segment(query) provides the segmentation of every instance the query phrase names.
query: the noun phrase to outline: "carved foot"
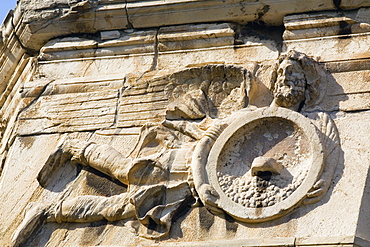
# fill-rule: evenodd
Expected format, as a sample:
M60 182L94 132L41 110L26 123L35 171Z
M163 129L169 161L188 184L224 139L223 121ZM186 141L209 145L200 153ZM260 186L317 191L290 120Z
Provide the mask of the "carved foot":
M56 150L51 154L43 167L39 173L37 178L41 186L44 187L46 186L53 172L65 164L69 160L78 162L83 165L87 165L83 157L83 153L86 147L92 143L90 143L78 140L62 138L58 145Z
M14 247L20 246L22 244L26 241L39 226L43 224L43 223L47 218L47 211L48 207L44 204L36 203L31 203L26 209L26 213L24 218L22 222L15 232L13 233L11 246Z
M87 142L76 139L66 139L60 146L59 148L61 149L63 153L70 156L71 160L77 161L77 162L82 164L85 165L84 162L85 161L83 157L84 157L84 152L87 147L88 146L93 143L89 142Z

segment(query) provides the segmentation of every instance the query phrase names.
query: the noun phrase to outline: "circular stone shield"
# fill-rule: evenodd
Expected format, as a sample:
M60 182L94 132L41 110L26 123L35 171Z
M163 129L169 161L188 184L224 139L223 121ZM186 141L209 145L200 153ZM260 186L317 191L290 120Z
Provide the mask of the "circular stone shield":
M283 108L269 107L252 111L239 112L232 122L221 134L216 140L209 154L205 169L211 186L218 192L219 198L214 203L230 215L242 221L249 222L258 222L270 220L281 216L298 206L320 177L324 166L324 154L318 131L311 120L294 111ZM261 160L266 162L261 164Z

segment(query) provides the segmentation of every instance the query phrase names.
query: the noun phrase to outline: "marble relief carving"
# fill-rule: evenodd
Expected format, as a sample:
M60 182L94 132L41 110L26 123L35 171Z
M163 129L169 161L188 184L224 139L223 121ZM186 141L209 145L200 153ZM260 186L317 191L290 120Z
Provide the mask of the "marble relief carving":
M223 132L216 141L210 152L208 160L205 167L210 185L215 189L219 197L214 203L219 207L238 219L249 222L265 221L282 215L291 209L304 199L319 179L324 165L323 149L318 132L310 120L299 114L283 108L274 108L270 107L238 116Z
M315 141L311 135L310 140L299 125L288 118L291 112L277 111L267 113L275 117L265 117L264 113L250 119L242 119L247 121L237 131L233 132L218 154L218 163L216 167L218 181L223 192L235 202L249 208L256 208L272 206L288 198L300 186L307 175L312 161L309 156L311 150L310 143L314 143L314 145L321 145L317 138ZM314 157L322 161L322 157ZM310 133L316 135L315 131ZM244 158L241 154L245 154Z
M51 173L67 160L73 160L82 165L96 170L128 186L127 192L115 196L107 197L85 195L48 204L42 203L30 205L23 221L13 236L13 246L21 245L41 224L48 222L91 222L104 219L110 221L131 219L140 223L136 233L145 238L159 238L167 235L170 231L172 220L188 206L204 206L215 214L226 213L240 221L257 222L271 220L287 213L302 203L310 203L320 200L329 187L337 160L339 144L336 128L329 116L316 106L321 99L325 85L325 73L316 61L297 51L289 51L277 60L275 81L270 85L273 98L270 106L259 108L248 104L250 97L265 97L261 95L250 95L251 86L254 82L252 74L244 68L230 65L210 65L181 71L165 78L167 85L165 90L170 102L165 110L165 120L160 123L148 123L142 127L139 139L129 156L125 157L111 146L74 139L63 140L40 172L38 180L42 187L47 183Z
M204 154L195 154L193 161L193 166L199 176L196 180L196 187L204 204L214 211L223 210L239 220L249 222L258 222L270 220L282 216L302 203L314 202L320 199L328 188L339 153L339 142L337 130L329 115L321 111L316 106L324 89L320 89L323 77L317 64L303 54L291 50L278 62L277 77L274 90L274 99L270 106L260 109L246 108L223 120L227 126L217 138L211 139L207 137L200 141L197 151L203 153L205 149L209 152L207 159L200 157ZM326 162L330 168L325 168Z

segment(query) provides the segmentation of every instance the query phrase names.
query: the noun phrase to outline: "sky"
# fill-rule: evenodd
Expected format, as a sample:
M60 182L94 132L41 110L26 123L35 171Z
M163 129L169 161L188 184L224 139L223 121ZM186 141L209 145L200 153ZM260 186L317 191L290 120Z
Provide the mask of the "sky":
M17 0L0 0L0 23L2 23L5 18L7 14L10 9L14 9L16 5Z

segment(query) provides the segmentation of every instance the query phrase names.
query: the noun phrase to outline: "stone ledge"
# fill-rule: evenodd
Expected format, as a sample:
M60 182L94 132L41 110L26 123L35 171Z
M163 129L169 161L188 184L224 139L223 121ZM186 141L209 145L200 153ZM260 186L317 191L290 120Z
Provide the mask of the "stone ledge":
M307 247L311 246L336 247L342 246L343 247L365 247L370 246L370 242L358 237L354 236L330 236L326 237L310 237L296 238L292 237L282 238L274 238L252 239L230 240L198 242L177 242L161 244L154 244L151 246L170 247L174 246L178 247L201 246L217 247L215 246L240 247ZM100 246L101 247L113 247L112 245ZM114 245L116 247L120 246Z
M242 23L253 22L264 23L268 25L282 25L284 16L295 13L301 13L313 11L338 10L336 6L330 1L326 2L318 1L269 0L265 1L242 1L232 0L218 1L214 0L210 1L203 0L199 1L188 0L176 1L127 1L103 1L98 4L92 1L83 1L71 6L61 0L44 2L20 2L11 18L15 26L21 23L28 25L26 29L33 37L20 37L22 42L25 46L37 50L51 38L72 33L93 33L97 31L134 28L146 28L182 24L226 21ZM363 0L341 1L340 9L353 9L370 6L370 2ZM8 36L13 26L9 21L1 28L7 32L2 36Z
M324 2L317 0L313 1L299 0L301 1L289 0L244 1L230 0L221 1L215 0L203 0L199 1L189 0L181 0L164 1L160 0L150 1L125 1L121 0L96 2L88 0L69 5L67 0L55 0L51 1L21 1L15 9L9 13L1 28L1 44L0 50L1 56L0 61L5 61L0 69L0 78L2 82L0 86L0 93L4 90L6 84L20 58L25 53L33 56L38 53L41 47L52 38L79 33L95 33L99 31L119 30L133 28L147 28L194 23L217 22L235 22L244 24L250 22L264 23L268 25L282 25L284 16L293 14L316 11L335 10L340 9L347 10L370 6L370 2L365 0L342 0L340 6L335 6L332 1ZM9 57L15 57L10 62Z
M332 36L337 36L343 39L348 35L366 33L370 33L370 8L359 8L361 9L350 11L330 11L314 13L289 15L284 18L285 31L283 37L285 41L290 40L296 40L314 38L323 38L321 37L329 38Z

